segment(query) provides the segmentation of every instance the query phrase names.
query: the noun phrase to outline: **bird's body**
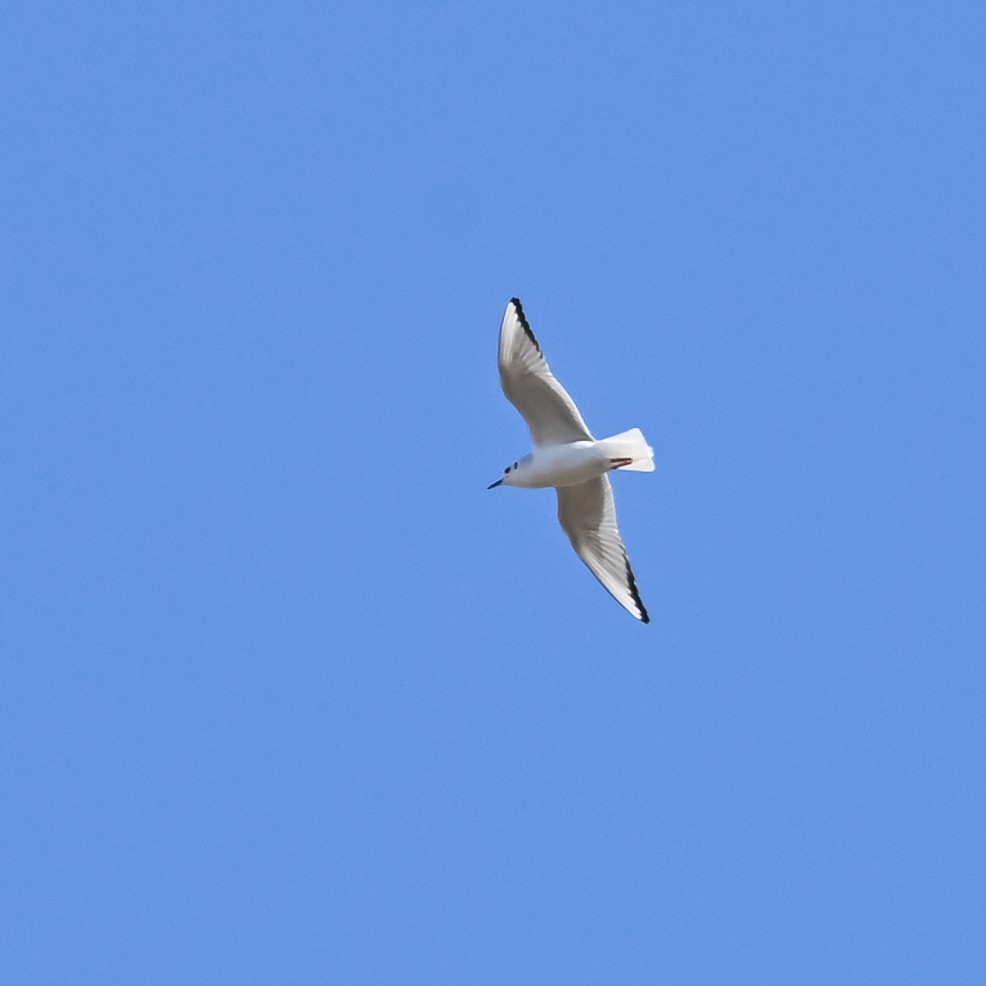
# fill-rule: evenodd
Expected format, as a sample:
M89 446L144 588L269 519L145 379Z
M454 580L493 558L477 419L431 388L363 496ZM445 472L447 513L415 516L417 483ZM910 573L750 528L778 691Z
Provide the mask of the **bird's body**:
M653 471L653 451L638 428L599 441L593 438L573 401L550 370L517 298L510 300L501 325L499 347L499 372L504 393L523 415L531 431L534 450L505 469L503 477L489 487L558 488L558 518L580 557L615 599L642 623L650 620L639 595L632 569L617 525L613 492L607 473L616 470Z
M617 454L627 448L620 444L621 435L611 439L579 441L557 445L543 446L519 460L516 469L511 467L501 480L501 485L528 488L547 488L577 485L599 477L618 468L633 468L635 462L650 461L649 471L653 468L651 456L635 460L630 456ZM644 467L637 465L638 470Z
M590 441L580 441L562 445L541 447L518 461L518 468L510 470L504 477L502 485L529 488L561 487L581 483L601 475L605 470L604 460L595 443Z

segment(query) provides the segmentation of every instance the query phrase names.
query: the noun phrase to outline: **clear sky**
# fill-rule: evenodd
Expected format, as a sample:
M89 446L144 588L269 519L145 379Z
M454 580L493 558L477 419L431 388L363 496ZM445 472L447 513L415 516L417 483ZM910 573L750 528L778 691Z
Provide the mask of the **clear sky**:
M0 981L13 984L978 984L986 981L986 542L986 78L982 3L278 3L13 3L0 15L0 398L3 477L0 487ZM599 436L639 426L656 450L657 472L614 477L620 520L652 624L637 624L590 577L557 525L552 492L485 488L530 447L525 425L498 390L497 326L510 296L519 295L552 365Z

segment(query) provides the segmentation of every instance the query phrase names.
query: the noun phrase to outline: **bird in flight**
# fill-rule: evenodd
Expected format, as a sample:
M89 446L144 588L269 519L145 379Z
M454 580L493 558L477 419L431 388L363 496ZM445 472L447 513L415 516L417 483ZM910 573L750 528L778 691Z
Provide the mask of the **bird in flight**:
M606 439L594 439L571 397L553 375L517 297L509 301L500 327L498 364L503 393L525 419L531 432L533 451L505 468L503 476L488 487L557 488L558 518L578 555L608 592L637 619L647 624L650 618L641 599L627 553L618 528L613 491L608 473L617 469L646 472L654 471L653 450L637 427Z

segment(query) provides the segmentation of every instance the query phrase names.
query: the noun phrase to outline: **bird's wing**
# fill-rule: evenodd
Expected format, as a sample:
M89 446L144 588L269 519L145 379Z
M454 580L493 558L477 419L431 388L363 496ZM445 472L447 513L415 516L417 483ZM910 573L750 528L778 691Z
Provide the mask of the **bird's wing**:
M573 400L553 375L525 316L520 301L515 298L508 303L500 329L498 362L502 389L528 423L535 447L593 439L590 432Z
M604 476L576 485L557 488L559 520L578 555L611 595L635 617L645 623L649 623L649 616L639 594L629 559L618 528L613 491L608 476Z

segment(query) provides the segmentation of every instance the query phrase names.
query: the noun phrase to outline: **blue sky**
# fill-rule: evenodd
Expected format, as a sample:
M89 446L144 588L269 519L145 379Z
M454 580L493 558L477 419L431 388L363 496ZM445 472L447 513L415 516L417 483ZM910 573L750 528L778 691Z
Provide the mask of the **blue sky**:
M981 983L986 975L984 877L986 366L985 14L980 4L84 4L8 3L0 25L2 412L0 672L0 979L16 984L205 983ZM610 600L575 557L556 522L552 492L484 488L529 447L525 426L497 387L495 333L510 296L518 294L553 366L598 435L640 426L657 452L657 472L615 477L621 522L652 624L641 626Z

